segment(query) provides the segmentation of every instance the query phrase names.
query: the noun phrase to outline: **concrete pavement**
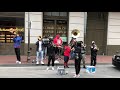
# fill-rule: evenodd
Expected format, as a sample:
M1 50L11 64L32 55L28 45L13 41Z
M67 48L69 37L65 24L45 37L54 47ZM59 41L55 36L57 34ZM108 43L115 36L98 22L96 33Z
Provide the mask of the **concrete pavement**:
M57 72L57 67L55 67L55 70L50 70L48 71L46 70L47 66L42 66L32 67L34 66L26 67L0 67L0 78L73 78L73 76L75 73L75 67L72 65L69 66L71 67L65 70L69 73L65 75L58 75ZM112 65L110 64L106 64L104 65L97 65L96 68L96 73L92 74L87 73L85 69L81 68L80 77L78 78L120 78L120 69L118 69ZM62 67L64 66L59 66Z
M16 63L15 64L16 60L16 56L14 55L1 55L0 58L0 65L15 65ZM98 54L97 59L97 63L100 64L106 64L109 63L107 64L112 63L112 56L99 56ZM32 60L35 60L35 56L31 56L31 59L29 63L27 61L27 56L21 56L21 60L22 64L27 65L33 65L32 62ZM90 64L90 55L86 55L86 64ZM74 64L74 60L69 60L69 64L73 64L72 65ZM65 62L62 60L60 60L60 64L63 64ZM44 63L47 64L48 60L46 60L48 59L44 60ZM62 56L62 58L63 58L63 57Z

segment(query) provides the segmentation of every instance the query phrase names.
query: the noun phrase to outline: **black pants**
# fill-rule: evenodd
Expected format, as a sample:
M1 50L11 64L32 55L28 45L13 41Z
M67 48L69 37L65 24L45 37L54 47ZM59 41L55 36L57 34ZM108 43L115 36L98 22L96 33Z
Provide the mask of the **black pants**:
M91 66L96 66L96 55L92 56L91 57Z
M17 60L20 61L21 61L20 52L20 48L15 48L15 52Z
M80 72L81 64L81 59L79 58L80 59L75 59L75 68L76 74L77 76Z
M50 66L50 63L52 59L52 66L54 66L55 56L54 55L52 56L48 56L48 65L46 66Z

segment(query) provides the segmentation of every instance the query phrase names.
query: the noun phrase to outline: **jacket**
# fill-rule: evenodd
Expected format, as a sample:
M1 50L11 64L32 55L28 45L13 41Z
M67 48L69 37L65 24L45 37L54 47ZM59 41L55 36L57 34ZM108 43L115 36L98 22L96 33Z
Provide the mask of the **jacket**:
M36 42L37 48L36 46L36 51L39 51L39 41ZM42 45L41 43L42 46L41 47L43 51L44 46L42 41Z
M64 49L64 56L68 56L69 57L70 56L71 48L69 46L65 46Z
M76 46L74 47L75 49L74 51L75 55L75 59L82 59L81 51L81 47Z
M91 56L96 56L97 54L97 50L98 52L97 47L96 45L92 45L91 48Z
M56 36L53 41L53 43L57 46L61 46L63 42L59 35L56 35Z
M47 51L48 49L48 56L55 56L55 49L56 49L53 45L49 44L48 47Z
M18 36L17 36L13 38L14 46L14 48L20 48L22 40L22 37Z

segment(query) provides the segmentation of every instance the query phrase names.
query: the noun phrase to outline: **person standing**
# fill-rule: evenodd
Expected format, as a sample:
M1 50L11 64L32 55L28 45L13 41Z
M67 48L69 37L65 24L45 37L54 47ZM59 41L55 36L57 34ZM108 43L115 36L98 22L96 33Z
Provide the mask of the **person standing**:
M75 73L74 77L79 77L81 75L79 75L81 67L81 58L82 60L81 51L81 43L82 42L78 41L76 46L74 46L73 51L74 49L75 57L75 69L76 75Z
M90 50L91 48L91 66L96 66L96 61L97 53L99 49L95 43L95 41L92 41L92 44Z
M53 42L56 46L56 53L60 58L61 48L61 47L63 43L62 38L61 40L60 35L56 35L56 36L53 40Z
M64 68L69 68L68 65L69 58L71 50L70 45L69 47L67 43L64 47Z
M72 40L70 42L71 49L76 45L76 38L72 38ZM70 58L71 60L74 59L74 51L72 49L70 54Z
M81 41L81 52L83 65L83 68L86 68L85 63L85 59L86 51L86 47L83 43L83 41Z
M21 61L20 50L22 39L22 37L18 34L15 33L15 36L13 37L14 47L15 52L17 60L16 59L16 63L21 64Z
M47 50L49 42L49 38L46 36L42 39L43 43L43 58L46 59L47 54Z
M55 56L55 47L51 39L50 42L48 46L48 62L47 66L48 66L46 70L49 70L50 66L50 63L52 59L52 70L54 70L54 66Z
M41 36L39 36L38 41L36 43L37 47L36 48L36 55L37 53L36 60L36 64L39 64L39 58L41 60L41 64L44 65L43 58L43 44Z

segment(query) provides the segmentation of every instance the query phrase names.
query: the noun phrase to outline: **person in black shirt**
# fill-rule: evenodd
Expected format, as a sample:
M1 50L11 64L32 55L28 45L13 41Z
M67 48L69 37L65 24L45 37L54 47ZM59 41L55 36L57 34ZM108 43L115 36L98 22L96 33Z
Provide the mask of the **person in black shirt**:
M95 41L92 41L92 44L90 50L91 48L91 66L96 66L96 61L97 53L99 49L95 43Z
M43 44L43 58L46 59L47 53L47 49L49 42L49 38L46 36L44 36L42 40Z
M52 39L51 41L50 39L50 42L48 46L48 62L47 67L48 65L47 70L49 70L49 68L51 60L52 60L52 70L54 70L54 66L55 56L55 46Z
M81 42L79 41L78 40L77 45L74 46L73 50L75 54L75 71L76 73L74 77L79 77L80 75L79 76L80 70L81 66L80 68L82 56L81 55Z

